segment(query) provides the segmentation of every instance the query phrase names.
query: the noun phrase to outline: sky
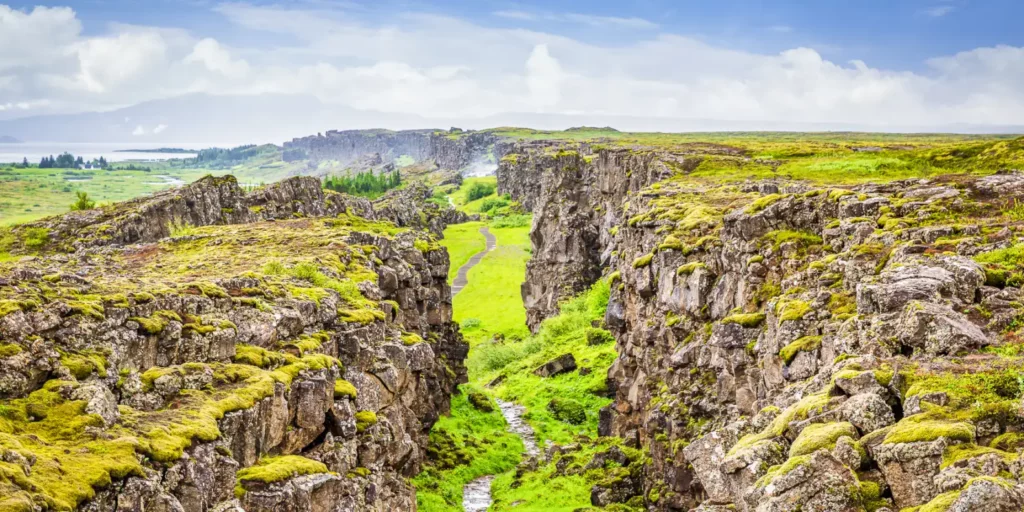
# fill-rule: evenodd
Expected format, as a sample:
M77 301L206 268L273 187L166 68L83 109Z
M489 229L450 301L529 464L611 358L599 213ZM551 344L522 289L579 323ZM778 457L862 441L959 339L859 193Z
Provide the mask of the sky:
M0 0L0 119L112 109L189 94L240 95L283 94L313 96L323 102L362 110L420 115L427 118L476 119L508 113L741 121L754 126L769 121L878 126L1019 125L1024 118L1024 32L1017 27L1024 16L1024 3L1017 0L707 1L683 0L506 2L490 0L408 1L310 0L286 2L223 2L199 0L85 0L43 5Z

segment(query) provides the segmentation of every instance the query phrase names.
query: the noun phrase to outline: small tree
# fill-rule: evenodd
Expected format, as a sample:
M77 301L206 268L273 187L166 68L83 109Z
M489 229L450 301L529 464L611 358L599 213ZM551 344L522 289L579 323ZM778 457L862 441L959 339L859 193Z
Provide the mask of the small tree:
M91 200L86 192L82 191L76 192L77 200L76 202L71 204L71 210L76 211L89 210L95 208L95 201Z

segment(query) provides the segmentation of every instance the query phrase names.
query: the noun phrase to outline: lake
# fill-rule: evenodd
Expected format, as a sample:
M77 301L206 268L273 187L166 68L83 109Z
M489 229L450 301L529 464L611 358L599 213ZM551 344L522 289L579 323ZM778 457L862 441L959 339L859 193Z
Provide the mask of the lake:
M155 144L131 143L71 143L49 142L30 142L28 143L0 143L0 163L21 162L25 157L32 163L37 163L45 156L56 156L66 151L77 157L81 156L84 160L89 161L103 156L106 160L112 162L165 160L175 158L193 158L196 153L166 153L134 152L130 150L144 150L168 147L196 150L215 146L210 144L196 143ZM120 150L127 150L130 152L116 152Z

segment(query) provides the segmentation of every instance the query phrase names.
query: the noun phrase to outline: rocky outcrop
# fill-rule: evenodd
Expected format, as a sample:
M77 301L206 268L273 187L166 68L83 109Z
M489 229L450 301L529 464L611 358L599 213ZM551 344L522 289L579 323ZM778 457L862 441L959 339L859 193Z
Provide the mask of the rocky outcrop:
M286 154L290 151L314 162L332 160L344 163L352 162L365 155L378 154L385 160L390 162L399 157L406 155L418 160L431 158L430 136L435 130L414 130L402 131L378 130L347 130L343 131L331 130L323 134L298 138L283 144Z
M299 178L246 194L232 180L207 178L185 188L102 210L53 219L15 230L14 252L30 253L0 265L0 400L4 416L0 428L0 508L114 510L127 507L142 510L414 510L415 494L406 479L420 470L431 425L448 410L450 393L467 377L463 363L468 349L452 320L447 254L426 231L401 229L365 201L321 192ZM50 239L43 247L24 243L29 229L49 229ZM167 233L163 220L187 215L191 226ZM249 213L211 215L220 208L240 208Z
M981 511L1015 499L1021 481L1009 466L978 470L985 456L1005 464L1018 463L1016 440L1024 425L1019 409L1017 318L1024 316L1019 265L1019 226L1003 209L1024 186L1024 174L1003 173L987 177L960 176L853 186L768 179L737 181L733 170L753 163L739 151L719 146L667 149L543 142L511 144L498 169L499 192L508 193L533 211L533 255L522 290L532 328L554 312L558 302L602 278L613 282L604 326L616 334L618 358L608 374L616 401L601 413L601 433L635 441L651 455L640 493L594 489L605 500L642 501L652 510L711 510L724 506L750 511L891 509L968 502ZM705 170L725 167L721 179Z
M491 132L467 132L454 128L448 131L424 130L390 131L386 130L367 130L329 131L324 134L299 138L284 143L284 152L286 159L307 159L312 162L335 161L345 165L356 163L368 155L376 155L385 163L389 163L402 156L408 156L417 161L434 160L442 169L461 170L476 162L491 159L493 147L498 137Z

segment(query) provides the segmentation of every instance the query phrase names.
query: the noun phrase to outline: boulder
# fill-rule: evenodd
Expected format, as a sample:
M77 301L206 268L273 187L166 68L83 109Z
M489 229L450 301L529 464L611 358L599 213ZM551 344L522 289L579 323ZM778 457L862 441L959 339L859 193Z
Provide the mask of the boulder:
M563 373L574 371L577 367L575 358L572 353L567 353L548 362L536 369L533 373L538 376L543 377L551 377Z

